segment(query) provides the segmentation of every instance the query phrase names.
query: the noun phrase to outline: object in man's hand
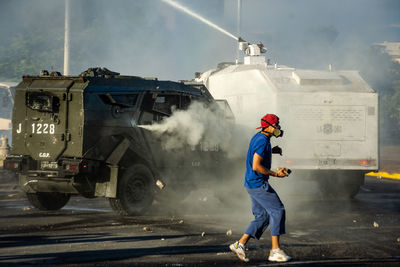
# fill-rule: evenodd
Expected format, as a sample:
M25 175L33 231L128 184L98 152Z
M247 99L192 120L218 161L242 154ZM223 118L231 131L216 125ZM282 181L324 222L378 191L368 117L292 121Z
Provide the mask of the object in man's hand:
M272 149L272 154L280 154L282 157L282 149L278 146L274 146Z
M292 171L291 170L287 168L283 168L283 170L282 170L285 175L289 175Z
M277 168L277 172L281 172L287 176L291 173L291 170L287 168L283 167L284 168Z

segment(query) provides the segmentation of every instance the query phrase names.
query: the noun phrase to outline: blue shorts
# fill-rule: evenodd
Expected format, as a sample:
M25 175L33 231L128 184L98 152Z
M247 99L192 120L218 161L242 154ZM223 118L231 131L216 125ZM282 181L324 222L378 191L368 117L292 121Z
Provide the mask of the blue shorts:
M248 192L252 202L252 212L255 218L248 226L245 233L258 240L266 229L270 225L271 236L277 236L285 234L285 210L284 206L279 197L273 188L267 183L264 183L261 187L255 188L246 188Z

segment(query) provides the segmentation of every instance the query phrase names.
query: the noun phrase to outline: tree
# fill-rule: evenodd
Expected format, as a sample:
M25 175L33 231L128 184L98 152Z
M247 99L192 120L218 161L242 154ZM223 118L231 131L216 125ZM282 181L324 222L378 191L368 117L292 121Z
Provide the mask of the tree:
M363 64L360 64L360 73L367 82L379 93L380 99L379 106L380 104L380 133L381 141L386 142L399 142L400 138L400 64L392 60L392 58L381 49L377 47L371 47L367 55L364 57Z

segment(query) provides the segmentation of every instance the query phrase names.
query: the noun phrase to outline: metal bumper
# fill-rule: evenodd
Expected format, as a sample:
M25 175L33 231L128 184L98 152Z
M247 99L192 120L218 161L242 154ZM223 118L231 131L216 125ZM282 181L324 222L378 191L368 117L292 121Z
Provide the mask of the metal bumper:
M69 178L47 178L31 176L20 174L19 177L19 185L21 189L27 193L46 192L54 192L74 194L80 194L73 182L73 179Z

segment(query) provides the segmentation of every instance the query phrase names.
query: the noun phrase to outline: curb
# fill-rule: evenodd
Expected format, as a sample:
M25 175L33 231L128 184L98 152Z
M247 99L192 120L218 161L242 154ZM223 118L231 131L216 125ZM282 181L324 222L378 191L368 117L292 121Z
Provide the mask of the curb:
M400 174L396 173L388 174L390 173L384 172L370 172L365 174L368 176L376 176L378 178L386 178L390 179L399 180L400 182Z

